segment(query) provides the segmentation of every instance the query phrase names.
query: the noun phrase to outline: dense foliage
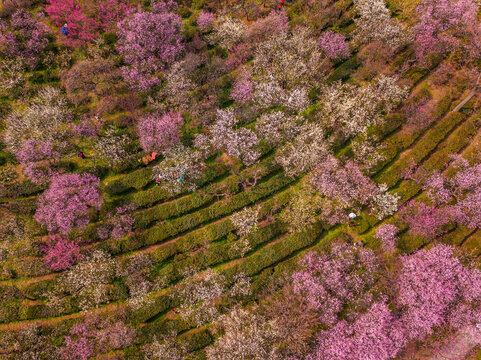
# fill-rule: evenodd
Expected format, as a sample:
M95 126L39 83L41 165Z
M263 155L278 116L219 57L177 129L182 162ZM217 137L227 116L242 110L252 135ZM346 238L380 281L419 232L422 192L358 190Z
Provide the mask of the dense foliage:
M339 360L473 359L481 354L481 163L479 82L481 78L481 2L472 0L313 0L223 2L216 0L195 1L153 0L0 0L0 345L1 359L71 360L110 359L157 360Z

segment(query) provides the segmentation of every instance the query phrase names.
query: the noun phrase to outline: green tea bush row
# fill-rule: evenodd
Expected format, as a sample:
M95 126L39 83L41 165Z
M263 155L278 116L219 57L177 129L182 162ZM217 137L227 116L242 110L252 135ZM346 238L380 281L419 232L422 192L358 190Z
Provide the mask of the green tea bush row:
M112 253L116 253L130 251L138 249L144 246L155 244L186 231L190 230L202 224L230 214L238 210L278 191L285 187L295 180L286 177L282 174L273 177L267 181L259 184L255 187L248 191L237 194L228 199L217 202L211 206L173 220L167 221L160 225L149 229L142 233L132 235L118 241L108 240L99 245L108 249Z
M432 152L436 147L452 130L467 117L459 113L451 113L434 126L430 131L423 136L409 152L409 156L405 156L401 158L388 169L376 177L376 182L381 183L386 183L389 187L393 187L399 180L404 172L409 166L413 158L416 163L420 162Z
M135 227L139 229L147 229L151 223L155 221L164 220L184 214L195 209L206 205L214 201L215 197L208 193L214 193L218 191L229 191L232 195L241 191L241 187L236 176L230 176L221 183L209 185L203 192L196 192L186 197L181 198L172 202L157 205L148 209L135 213ZM265 166L262 167L262 171L257 175L264 177L269 175L280 168L272 163L272 159L267 159L270 161L264 161ZM241 176L246 175L246 171L241 172Z

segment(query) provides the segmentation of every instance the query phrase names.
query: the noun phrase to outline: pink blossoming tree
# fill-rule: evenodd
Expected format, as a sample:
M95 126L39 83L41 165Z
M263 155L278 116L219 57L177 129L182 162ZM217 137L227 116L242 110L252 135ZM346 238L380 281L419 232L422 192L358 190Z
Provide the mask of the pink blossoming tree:
M89 213L90 209L94 209L99 210L103 200L99 191L100 180L95 176L88 174L68 174L64 175L59 175L53 178L49 187L38 199L38 207L35 216L36 221L45 226L49 232L56 232L67 233L71 231L74 226L82 227L88 224L89 220Z
M250 74L246 72L246 73L241 74L239 78L234 81L233 88L231 92L230 97L236 102L240 104L245 104L251 100L253 91L253 85L250 79Z
M347 43L344 35L330 31L325 31L319 39L319 45L321 49L328 58L335 61L344 59L349 57L351 54L348 43Z
M41 250L46 253L44 260L48 267L53 270L58 271L64 270L70 267L78 261L80 255L79 251L79 247L76 242L70 241L66 238L60 235L50 235L46 244L41 246Z
M181 116L180 112L175 113L171 111L161 116L157 114L148 115L140 119L138 126L138 132L140 140L140 143L144 151L157 151L161 150L165 151L169 149L180 142L180 128L183 124L183 120Z
M75 0L48 0L49 5L45 8L48 14L56 26L60 27L67 23L68 30L68 34L66 37L66 44L72 46L76 47L91 41L98 35L97 25L94 19L87 17L84 13L79 2Z
M376 231L374 237L381 240L381 246L382 250L386 252L390 252L394 250L398 239L396 235L400 230L394 225L390 224L382 224Z
M0 39L0 53L9 58L13 58L19 61L23 61L32 69L38 64L46 54L45 49L49 41L47 37L49 31L48 27L37 18L33 18L31 14L22 9L14 13L9 24L1 24Z
M368 311L358 316L354 322L341 321L332 328L326 331L321 331L318 338L317 348L314 354L307 357L306 360L350 360L367 359L386 360L393 359L405 345L407 341L402 324L391 312L385 303L379 302L373 304Z
M214 14L209 12L202 11L199 15L197 19L197 24L201 31L205 31L209 29L213 23L214 21Z
M424 0L418 8L418 11L421 15L420 22L414 26L416 59L421 62L426 62L426 57L430 54L442 54L463 47L466 51L466 55L473 57L479 57L481 48L481 43L479 36L481 32L481 28L477 18L478 7L472 0Z
M446 213L440 208L427 205L425 203L414 200L411 200L403 207L400 213L400 216L402 220L408 223L410 234L414 236L418 235L427 237L432 239L444 233L442 227L447 224L450 220Z
M56 26L61 27L66 23L68 32L65 36L65 43L70 46L77 47L94 40L98 36L99 30L107 31L112 29L116 22L121 20L133 12L133 8L121 0L92 1L64 0L48 0L47 12Z
M453 254L453 248L445 245L438 245L428 250L423 249L410 256L401 257L402 269L397 285L399 293L397 300L398 304L404 309L403 320L407 328L410 337L419 340L432 333L436 327L449 324L454 327L460 327L476 321L476 313L479 316L481 295L481 272L476 269L470 269L462 265L459 260Z
M317 255L313 253L306 255L300 263L304 270L292 274L292 279L296 293L304 296L305 300L311 304L319 313L321 322L327 325L332 325L336 323L343 308L348 304L354 309L363 309L370 304L376 275L380 269L374 252L369 249L358 249L351 245L338 243L333 245L330 254Z
M89 334L88 330L84 324L77 324L71 329L70 333L71 335L65 337L65 347L60 349L60 355L63 360L88 360L92 355L94 351L93 346L88 338Z
M158 72L163 70L177 59L184 49L180 32L183 26L180 16L170 12L176 8L175 3L169 2L168 4L162 3L154 3L153 8L151 12L138 12L126 19L118 23L119 40L117 46L118 51L123 55L128 66L123 67L122 71L124 79L133 89L140 90L149 90L155 85L160 83L160 79L154 76Z

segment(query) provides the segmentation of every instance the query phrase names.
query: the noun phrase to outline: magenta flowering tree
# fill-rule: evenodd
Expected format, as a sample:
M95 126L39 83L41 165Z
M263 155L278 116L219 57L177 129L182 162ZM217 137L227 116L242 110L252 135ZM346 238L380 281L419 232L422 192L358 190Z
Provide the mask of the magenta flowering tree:
M311 355L307 356L306 360L352 360L367 359L386 360L393 359L405 345L407 341L402 323L393 315L386 304L381 302L377 302L372 305L368 311L357 316L355 321L349 323L346 321L341 321L329 330L321 331L318 338L316 351Z
M447 325L457 328L467 325L479 319L479 314L481 301L481 272L477 269L470 269L462 265L460 261L453 254L453 248L445 245L437 245L428 250L423 249L412 255L401 257L402 269L397 283L398 293L397 302L403 309L403 322L407 328L409 337L420 341L427 335L432 333L436 327Z
M89 209L99 210L103 200L99 191L100 180L95 176L88 174L67 174L65 175L59 175L53 178L49 187L38 199L38 207L34 217L36 221L45 226L49 232L54 232L69 233L74 226L82 227L88 224L89 220Z
M141 118L138 124L138 133L141 145L144 151L158 151L160 150L165 151L169 149L180 142L180 128L183 124L183 120L180 112L175 113L171 111L161 116L158 114L152 114Z
M304 270L292 274L292 279L294 286L294 292L303 296L305 300L318 311L321 322L327 325L334 325L339 319L339 314L348 303L351 309L361 310L369 305L377 273L379 272L379 265L374 252L369 249L358 249L352 245L337 243L332 246L331 253L318 255L311 253L305 256L300 263Z
M45 55L45 49L49 41L47 37L49 31L48 27L37 18L33 18L31 14L22 9L14 13L9 24L2 24L0 34L0 53L9 58L15 58L16 60L23 61L32 69L40 62Z
M425 203L414 200L411 200L404 206L400 212L400 218L409 224L409 233L414 236L418 235L427 237L432 239L440 235L444 232L442 227L451 221L448 215L442 208L426 205Z
M76 263L80 256L79 247L77 243L73 241L69 241L66 237L57 234L53 235L49 235L47 242L41 245L40 249L46 254L44 260L47 266L52 270L59 271L69 268Z
M202 11L199 15L197 19L197 24L200 30L204 32L204 31L208 30L213 23L214 21L214 14L210 12L208 12Z
M424 0L418 8L418 12L421 14L420 22L414 26L416 59L421 62L426 62L426 56L430 54L441 54L464 47L470 57L479 57L481 48L481 42L478 37L481 33L481 28L477 18L478 6L472 0Z
M16 155L19 162L23 164L31 162L35 162L48 159L57 159L61 156L60 152L54 150L54 144L49 141L43 141L35 139L28 139L23 141L19 150Z
M75 47L80 46L93 40L97 37L100 30L107 31L112 29L116 22L131 14L135 9L121 0L90 1L66 0L48 0L49 5L45 8L48 14L56 26L61 27L67 24L68 34L64 36L66 45Z
M251 45L244 43L240 43L240 44L232 46L229 51L229 56L225 63L224 68L226 72L230 72L235 69L241 65L246 63L248 59L252 54Z
M70 331L70 336L66 336L64 341L66 346L60 349L60 355L63 360L87 360L93 355L94 349L88 337L89 336L89 332L87 328L84 324L76 324Z
M325 31L319 39L319 46L323 52L325 56L335 61L341 60L349 57L351 54L348 43L347 43L344 35L330 31Z
M67 45L76 47L91 41L98 35L97 25L94 19L87 17L82 10L81 5L77 0L48 0L48 5L45 9L55 25L61 27L67 24L68 30L68 34L65 41Z
M135 208L135 205L131 204L129 205L123 206L116 209L115 214L112 218L113 230L112 228L111 236L115 239L119 239L127 234L132 231L135 220L130 214Z
M266 17L258 19L250 25L246 32L245 37L245 41L252 46L256 44L266 40L275 34L280 33L287 32L289 29L288 17L285 11L281 10L282 11L273 11Z
M175 9L175 3L171 2L167 4L163 3L155 3L151 12L137 12L130 17L118 23L118 28L119 40L117 46L118 51L123 55L128 66L122 67L122 72L124 79L133 89L140 90L149 90L155 85L160 83L160 79L153 75L163 70L177 59L184 49L182 42L182 37L180 33L183 27L181 17L168 11Z
M135 8L125 3L120 0L105 0L98 2L98 8L93 10L97 10L95 15L98 20L98 24L100 28L104 31L108 31L115 27L116 23L122 20L126 17L132 14L135 10Z
M466 226L473 230L481 228L481 163L470 167L468 162L461 157L457 157L453 165L459 170L454 176L450 177L438 172L431 173L430 175L420 179L414 178L412 174L409 176L419 183L423 183L423 188L434 206L430 206L413 201L409 202L401 212L401 218L409 224L411 233L415 235L421 235L433 238L442 233L442 226L452 221Z
M50 177L56 173L51 166L61 157L62 153L55 150L55 147L53 143L49 141L42 141L35 139L28 139L22 142L19 150L16 155L20 163L23 167L23 173L34 183L39 184L48 181Z
M390 252L394 250L398 239L396 235L399 231L399 228L394 225L390 224L382 224L376 231L374 237L381 240L381 247L384 252Z

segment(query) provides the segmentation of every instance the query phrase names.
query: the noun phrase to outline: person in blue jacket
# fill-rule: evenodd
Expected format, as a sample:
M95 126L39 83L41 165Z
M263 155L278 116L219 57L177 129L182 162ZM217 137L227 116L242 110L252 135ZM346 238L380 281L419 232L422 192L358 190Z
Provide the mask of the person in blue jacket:
M67 22L61 29L61 30L64 35L68 35L68 30L67 25L68 27Z

